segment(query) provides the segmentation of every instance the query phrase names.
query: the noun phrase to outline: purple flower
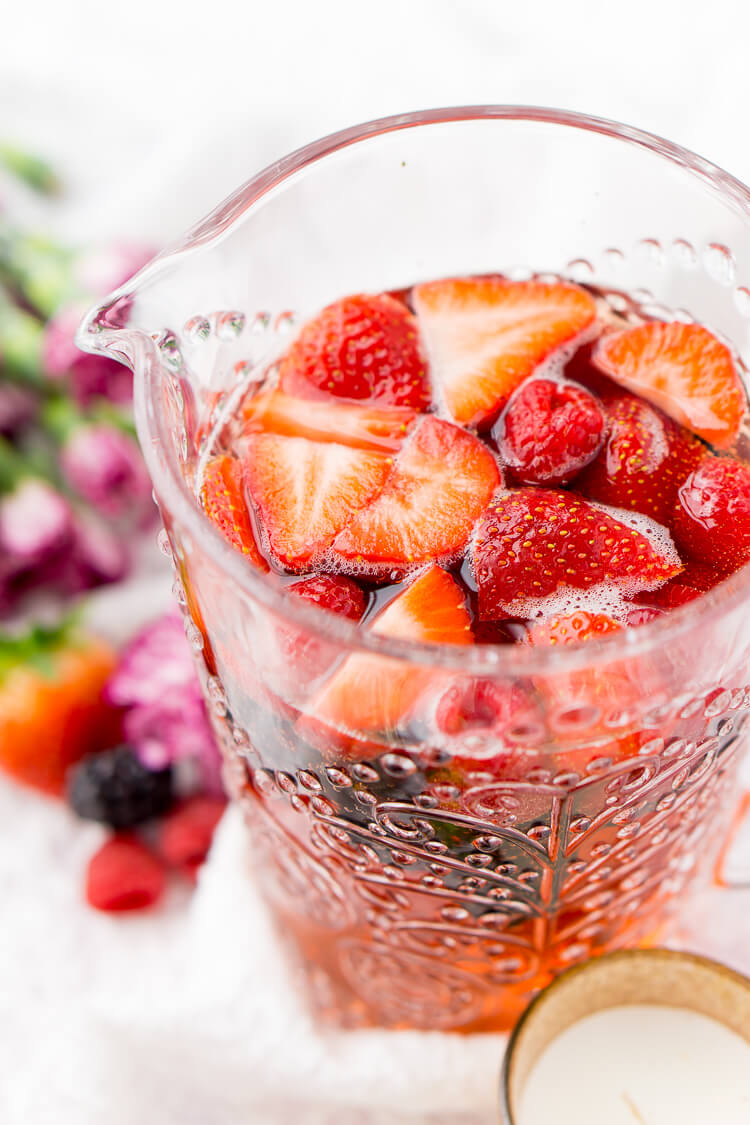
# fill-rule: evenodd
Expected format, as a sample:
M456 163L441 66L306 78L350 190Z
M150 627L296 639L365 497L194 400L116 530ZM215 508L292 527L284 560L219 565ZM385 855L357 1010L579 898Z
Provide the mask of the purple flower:
M77 425L61 449L60 466L68 484L82 497L107 516L115 518L126 516L141 527L156 515L151 494L151 484L135 440L115 426L103 422Z
M203 788L220 792L220 757L208 719L193 661L180 618L175 613L169 613L141 631L124 651L118 668L108 685L107 693L111 702L127 709L124 719L124 733L144 763L152 769L161 768L169 763L191 759L198 765Z
M0 498L0 553L15 571L42 566L68 546L72 538L73 520L71 508L67 501L49 485L41 480L25 477L16 487L14 491Z
M0 435L12 439L34 418L38 405L36 396L29 389L6 382L0 384Z
M71 304L63 307L44 327L42 357L45 374L52 380L68 383L73 396L78 403L85 406L98 397L106 398L115 403L129 403L132 399L132 374L128 368L107 357L86 354L79 350L74 342L76 330L86 309L85 305Z

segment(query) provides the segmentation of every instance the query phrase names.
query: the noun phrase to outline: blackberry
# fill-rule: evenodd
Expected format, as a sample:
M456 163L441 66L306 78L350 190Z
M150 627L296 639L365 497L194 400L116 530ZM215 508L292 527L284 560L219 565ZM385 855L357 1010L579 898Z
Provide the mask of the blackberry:
M171 767L156 771L147 769L128 745L122 745L111 750L89 755L74 766L68 775L67 798L72 808L80 817L104 823L117 830L127 829L165 813L172 804L174 798Z

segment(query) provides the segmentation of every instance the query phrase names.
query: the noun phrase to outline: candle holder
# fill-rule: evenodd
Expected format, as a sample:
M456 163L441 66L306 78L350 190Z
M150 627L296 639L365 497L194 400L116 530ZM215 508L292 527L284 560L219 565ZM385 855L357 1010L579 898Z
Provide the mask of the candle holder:
M750 979L716 962L691 954L662 949L624 951L606 955L570 969L555 980L529 1006L510 1037L500 1078L500 1118L503 1125L526 1125L519 1113L525 1086L546 1048L565 1031L586 1017L607 1009L636 1005L651 1005L691 1011L714 1020L750 1043ZM581 1082L596 1064L596 1058L577 1061ZM601 1057L615 1045L599 1040ZM634 1108L633 1121L644 1120ZM553 1119L562 1121L556 1112Z

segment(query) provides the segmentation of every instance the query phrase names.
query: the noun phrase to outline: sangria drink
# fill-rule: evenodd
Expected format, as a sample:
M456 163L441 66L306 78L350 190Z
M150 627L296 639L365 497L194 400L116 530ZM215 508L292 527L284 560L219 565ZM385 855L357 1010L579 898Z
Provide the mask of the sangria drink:
M702 325L645 319L624 295L617 314L601 295L558 277L518 281L497 275L432 280L402 292L342 297L305 324L287 351L234 402L208 444L197 490L207 516L245 559L293 598L355 622L365 633L430 646L582 647L644 628L709 591L750 558L750 468L741 455L746 399L738 365L727 346ZM554 972L593 953L656 938L695 861L698 839L713 824L732 773L735 727L688 713L633 725L626 713L641 696L663 703L662 672L645 657L550 676L519 676L511 683L470 672L403 666L376 653L331 657L307 631L280 625L276 653L307 698L297 707L264 696L251 670L235 666L231 645L212 645L223 688L248 699L247 746L226 737L231 789L243 804L260 849L259 869L284 933L308 968L317 1007L350 1025L441 1026L475 1030L505 1028Z
M750 257L748 222L732 208L743 188L716 171L714 194L702 205L707 171L657 139L592 119L500 108L401 117L328 140L258 178L188 236L186 243L90 315L82 337L87 346L124 356L138 372L138 424L165 522L164 542L226 761L226 783L248 820L257 876L318 1017L337 1026L496 1031L510 1027L533 995L566 966L611 949L658 941L721 845L750 699L750 638L745 624L750 553L750 496L745 371L750 343L750 294L738 275ZM547 195L530 201L527 189L574 149L580 197L565 215ZM662 237L639 237L632 257L620 248L637 217L622 187L635 173L648 185L648 216ZM734 247L708 237L720 220ZM691 240L673 223L702 222ZM595 236L602 249L580 257Z

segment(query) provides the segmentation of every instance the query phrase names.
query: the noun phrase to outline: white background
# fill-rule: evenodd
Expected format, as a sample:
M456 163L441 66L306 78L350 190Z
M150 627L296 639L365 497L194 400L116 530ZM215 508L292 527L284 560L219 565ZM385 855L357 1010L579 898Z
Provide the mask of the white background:
M373 116L436 105L499 102L541 103L610 116L671 137L750 181L750 4L745 0L655 0L620 3L573 0L378 0L374 2L213 0L197 3L5 0L0 21L0 136L41 149L56 159L71 188L54 224L71 238L94 239L120 233L160 240L172 237L265 163L324 133ZM271 1109L252 1107L251 1088L259 1079L263 1053L242 1052L244 1034L262 1043L262 1031L237 1014L238 1063L211 1074L217 1058L181 1026L183 1052L168 1053L178 1019L163 982L173 980L176 951L189 925L204 936L193 949L191 983L210 982L202 1011L203 1031L218 1003L217 941L234 948L238 930L254 925L242 900L242 872L228 835L188 915L179 893L157 917L117 921L92 914L80 905L80 874L100 830L76 824L64 809L0 784L0 1120L6 1125L82 1125L100 1121L162 1125L197 1123L271 1122ZM119 1015L122 1054L109 1053L110 1094L99 1052L103 1016ZM237 988L261 995L266 968L240 963L227 951L226 962L239 974ZM161 1034L148 1061L137 1032L153 1006L162 1012ZM492 1079L485 1066L474 1119L484 1125L494 1119ZM221 888L236 887L233 915ZM223 918L228 933L219 934L206 920ZM227 967L222 1004L235 984ZM290 1075L300 1062L288 1040ZM399 1104L418 1113L418 1104L404 1095ZM733 924L723 928L731 954ZM355 1121L349 1110L329 1121ZM113 618L126 615L115 600ZM252 1018L263 1024L262 1004Z

